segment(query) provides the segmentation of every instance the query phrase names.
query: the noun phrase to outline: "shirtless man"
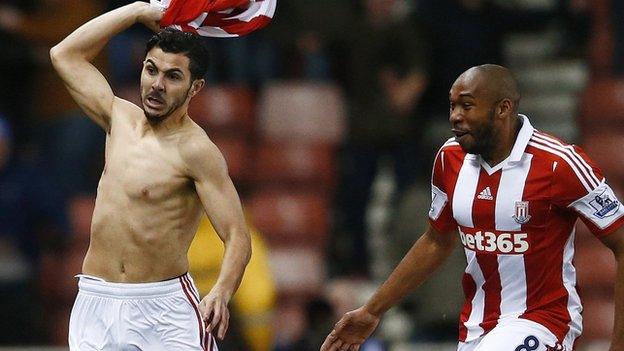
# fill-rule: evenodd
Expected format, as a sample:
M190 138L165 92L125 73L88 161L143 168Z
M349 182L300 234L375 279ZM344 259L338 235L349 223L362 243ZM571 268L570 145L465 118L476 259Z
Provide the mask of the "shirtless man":
M99 184L92 224L90 245L84 261L79 281L79 292L71 315L69 338L70 350L164 350L217 350L211 331L222 339L228 327L228 302L238 287L251 254L250 239L244 221L240 201L229 176L224 158L202 129L189 118L187 110L190 99L204 87L203 77L208 63L208 54L197 36L169 29L161 31L149 40L141 78L142 108L115 96L105 78L90 62L113 36L137 22L157 31L162 12L145 3L137 2L104 14L86 23L53 48L50 53L55 68L75 100L90 118L106 131L106 165ZM206 212L225 246L224 258L218 280L208 295L200 301L188 271L187 251L197 228L202 211Z

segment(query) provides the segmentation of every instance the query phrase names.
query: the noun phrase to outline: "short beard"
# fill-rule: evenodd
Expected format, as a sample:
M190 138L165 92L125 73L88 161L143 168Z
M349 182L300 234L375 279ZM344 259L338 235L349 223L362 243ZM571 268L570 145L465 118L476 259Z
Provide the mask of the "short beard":
M475 140L475 144L470 150L466 150L468 153L481 155L483 159L489 159L492 152L498 139L498 134L495 130L494 126L495 112L495 107L489 113L487 122L478 129L474 135Z
M170 108L166 111L160 115L150 114L143 108L144 114L148 122L152 125L157 125L163 122L176 110L185 102L192 87L192 84L187 90L185 94L183 99L179 100L178 102L174 102Z

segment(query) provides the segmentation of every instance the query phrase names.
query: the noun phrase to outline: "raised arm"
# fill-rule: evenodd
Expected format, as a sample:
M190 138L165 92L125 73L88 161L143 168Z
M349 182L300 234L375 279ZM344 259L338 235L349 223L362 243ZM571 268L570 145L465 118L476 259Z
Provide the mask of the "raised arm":
M73 98L89 117L108 132L110 131L110 120L114 97L111 87L104 77L91 62L113 36L139 21L154 30L159 30L158 22L162 16L162 12L142 2L136 2L104 14L91 20L77 29L62 41L51 49L50 54L53 66L62 79Z
M610 351L615 351L624 350L624 227L620 227L616 232L609 234L602 239L603 243L611 249L614 253L617 265L617 271L615 283L615 317L612 341Z
M208 322L207 331L217 330L217 335L221 340L225 335L229 321L229 312L227 306L232 296L238 288L242 279L245 268L251 256L251 245L250 236L246 226L241 204L238 195L228 174L226 163L220 151L205 136L200 140L195 140L188 142L180 149L195 183L196 190L205 210L217 233L223 242L225 247L224 257L218 279L208 295L200 302L200 309L204 319Z
M321 351L352 350L359 350L360 345L371 335L376 328L383 314L389 309L426 280L450 255L455 247L456 237L453 233L440 233L430 226L416 242L389 277L364 306L345 314L330 333L321 347Z

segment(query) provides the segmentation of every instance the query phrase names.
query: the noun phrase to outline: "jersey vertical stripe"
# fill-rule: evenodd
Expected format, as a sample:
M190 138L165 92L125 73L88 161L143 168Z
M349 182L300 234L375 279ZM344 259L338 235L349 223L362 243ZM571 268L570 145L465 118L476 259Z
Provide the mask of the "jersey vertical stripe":
M488 333L496 326L500 313L501 297L500 293L501 289L501 278L498 269L497 255L492 253L485 252L482 244L480 240L475 240L477 261L485 279L483 289L485 294L483 320L480 325L483 329L484 333ZM473 203L472 215L474 228L493 228L495 223L494 217L491 214L495 212L496 204L495 197L499 192L499 185L501 176L501 172L495 172L491 175L485 171L481 171L481 165L478 163L472 163L479 175L479 179L477 189L489 189L493 196L490 201L488 198L479 199L477 193L473 194L473 199L477 199ZM480 236L485 234L483 231Z
M466 339L460 341L474 340L483 334L483 329L480 325L483 321L485 297L485 292L483 288L485 281L484 277L476 257L476 253L468 249L464 249L467 261L466 273L473 279L475 286L475 293L473 297L470 301L470 314L464 325L467 330Z
M455 216L455 219L460 226L473 227L472 209L478 181L479 170L475 165L475 160L470 157L464 157L462 165L453 192L453 208L464 208L465 210ZM475 291L470 303L470 313L464 325L467 329L466 334L466 339L470 340L479 336L484 332L480 324L483 319L485 295L483 288L485 281L479 265L474 251L466 249L467 266L465 272L470 275L475 285Z
M573 231L565 245L563 260L563 283L567 291L569 296L567 305L567 309L570 316L569 330L564 339L564 344L569 345L574 343L582 331L582 307L580 297L575 287L576 285L576 271L572 263L574 255L575 232Z
M495 215L496 225L496 229L502 231L521 231L521 225L512 218L515 213L515 204L523 199L523 195L526 181L531 167L532 155L525 153L521 162L517 167L509 168L503 168L501 179L496 200L496 211ZM498 255L499 272L501 277L501 318L517 317L526 310L526 305L527 287L524 256L522 253L515 255Z
M452 204L454 209L462 209L462 211L454 211L455 219L460 226L473 227L473 222L472 211L474 198L476 193L479 176L479 169L478 164L473 158L465 157L456 182Z

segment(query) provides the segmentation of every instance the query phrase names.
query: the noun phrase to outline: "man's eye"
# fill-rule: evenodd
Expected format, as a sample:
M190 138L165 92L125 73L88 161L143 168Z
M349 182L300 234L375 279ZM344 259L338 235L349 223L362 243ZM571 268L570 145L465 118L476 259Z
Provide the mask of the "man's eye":
M151 67L147 67L146 70L150 75L156 74L155 73L155 69Z

